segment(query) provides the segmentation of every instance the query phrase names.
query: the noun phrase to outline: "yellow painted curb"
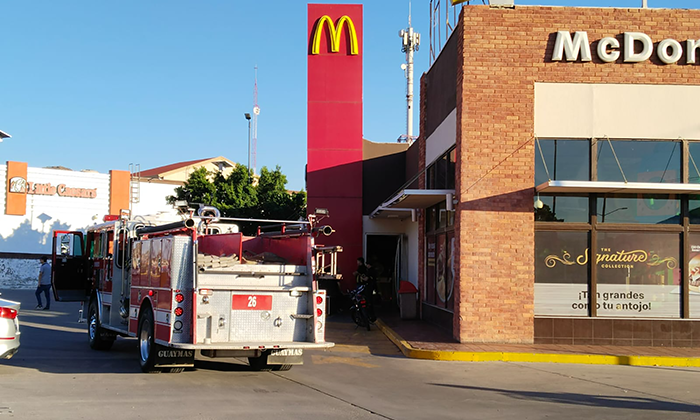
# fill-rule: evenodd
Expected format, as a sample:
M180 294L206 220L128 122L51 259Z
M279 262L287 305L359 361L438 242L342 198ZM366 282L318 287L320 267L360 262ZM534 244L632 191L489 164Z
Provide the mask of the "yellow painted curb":
M493 352L473 352L459 351L427 350L414 348L379 319L375 324L401 351L406 357L420 359L448 361L458 361L481 362L494 361L540 363L594 364L603 365L657 366L674 367L700 367L700 357L643 356L615 355L569 354L539 353Z

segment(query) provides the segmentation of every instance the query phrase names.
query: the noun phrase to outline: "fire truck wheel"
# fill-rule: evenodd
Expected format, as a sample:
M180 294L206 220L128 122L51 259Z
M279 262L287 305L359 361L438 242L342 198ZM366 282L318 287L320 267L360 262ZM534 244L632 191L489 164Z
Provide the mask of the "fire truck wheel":
M139 321L138 335L139 355L139 361L142 371L146 373L160 373L160 370L155 368L156 350L156 346L154 340L154 324L153 315L149 306L140 311L141 315Z
M116 338L117 337L100 327L99 314L97 306L97 301L93 300L90 304L88 312L89 326L88 330L89 340L89 344L92 349L99 350L109 350L112 346Z

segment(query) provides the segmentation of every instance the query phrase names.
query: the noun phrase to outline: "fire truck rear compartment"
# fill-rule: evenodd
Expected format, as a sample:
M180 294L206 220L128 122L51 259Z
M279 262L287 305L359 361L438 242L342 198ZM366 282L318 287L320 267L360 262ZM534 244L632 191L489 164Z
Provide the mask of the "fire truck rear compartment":
M256 349L262 342L269 343L269 349L274 345L290 345L314 342L314 329L315 324L313 294L310 279L306 272L306 266L276 265L254 265L240 264L223 270L200 272L198 276L198 289L205 292L195 294L196 319L195 338L197 344L210 345L229 343L244 347L243 343L251 343Z

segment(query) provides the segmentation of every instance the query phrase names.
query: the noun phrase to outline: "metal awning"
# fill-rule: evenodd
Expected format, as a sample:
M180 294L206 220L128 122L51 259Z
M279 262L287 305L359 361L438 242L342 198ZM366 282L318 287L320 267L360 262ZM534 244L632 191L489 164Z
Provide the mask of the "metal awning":
M640 193L649 194L696 194L700 193L700 184L676 183L657 183L635 182L617 182L595 181L549 181L536 186L536 193L563 193L580 194L601 193L636 194Z
M385 219L390 219L401 220L410 219L414 220L416 217L414 213L416 209L407 209L403 208L397 209L387 208L379 206L371 213L370 218Z
M415 189L404 189L380 205L370 214L370 218L392 218L405 219L411 217L415 220L415 209L421 209L429 207L444 201L448 202L447 206L451 208L452 204L452 198L455 192L454 189L437 190Z

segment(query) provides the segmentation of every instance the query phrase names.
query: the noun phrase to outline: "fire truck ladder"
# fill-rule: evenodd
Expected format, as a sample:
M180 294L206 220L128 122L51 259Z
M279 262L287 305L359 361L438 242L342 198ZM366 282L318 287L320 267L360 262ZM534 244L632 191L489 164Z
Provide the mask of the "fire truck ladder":
M314 246L315 256L315 276L317 280L340 280L343 276L337 272L337 253L344 251L341 246Z

